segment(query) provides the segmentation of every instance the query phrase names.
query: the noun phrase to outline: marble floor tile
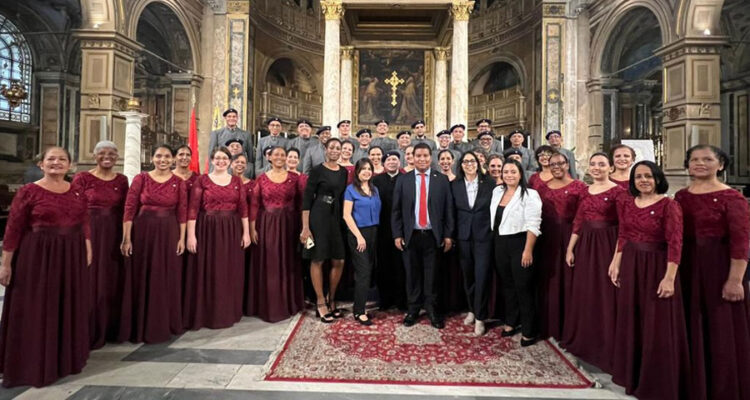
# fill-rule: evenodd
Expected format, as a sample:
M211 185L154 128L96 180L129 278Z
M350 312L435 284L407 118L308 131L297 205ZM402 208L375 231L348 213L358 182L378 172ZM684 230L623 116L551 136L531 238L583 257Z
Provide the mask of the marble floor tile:
M222 389L226 387L240 369L241 365L223 364L189 364L172 379L166 386L170 388L199 388Z
M162 345L145 345L124 357L122 361L137 361L191 363L218 364L237 364L260 365L265 364L271 353L270 351L260 350L225 350L182 348L174 348Z
M30 388L19 395L14 400L64 400L68 398L83 387L83 385L75 384L59 384L44 388Z
M84 385L136 386L164 387L187 366L187 363L149 362L132 362L90 361L82 373L64 378L60 383L66 383Z
M170 347L175 348L190 348L236 350L265 350L270 351L274 350L285 336L285 332L289 330L290 323L297 320L294 318L276 323L269 323L253 317L245 317L231 328L220 330L203 329L196 331L188 331L175 341Z

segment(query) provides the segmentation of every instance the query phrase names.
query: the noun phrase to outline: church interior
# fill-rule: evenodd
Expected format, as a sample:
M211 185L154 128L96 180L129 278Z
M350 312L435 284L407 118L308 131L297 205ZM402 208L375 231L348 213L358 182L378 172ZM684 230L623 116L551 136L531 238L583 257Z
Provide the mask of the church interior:
M723 178L726 183L750 195L750 0L81 0L0 0L0 231L6 222L11 200L43 148L59 145L70 152L76 172L94 167L93 148L101 140L111 140L121 149L117 169L150 170L152 149L162 142L174 146L187 143L194 115L202 170L207 163L210 132L224 126L223 111L231 107L239 112L238 126L259 138L268 135L267 120L273 116L281 119L283 135L295 137L298 119L335 127L339 120L352 120L352 133L389 119L391 136L424 119L428 138L455 124L466 124L468 141L477 136L475 121L488 117L497 136L519 128L528 134L525 145L531 148L544 144L547 131L560 130L564 144L584 166L589 155L625 140L638 141L664 171L675 192L690 180L683 165L686 149L701 142L719 146L732 157ZM265 362L278 350L276 341L291 329L288 323L267 324L248 318L230 330L192 332L169 344L153 346L112 345L93 353L87 370L46 389L0 389L0 398L149 398L290 398L304 393L303 398L574 398L615 399L630 398L604 374L591 374L603 383L585 390L535 388L262 382Z

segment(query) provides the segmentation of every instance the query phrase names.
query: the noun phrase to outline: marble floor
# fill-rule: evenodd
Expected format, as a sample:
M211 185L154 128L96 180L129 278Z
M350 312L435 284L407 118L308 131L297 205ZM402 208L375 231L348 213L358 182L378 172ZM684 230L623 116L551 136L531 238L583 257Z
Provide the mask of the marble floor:
M39 389L24 387L0 390L0 399L31 399L35 400L84 399L291 399L319 400L360 399L481 399L628 399L622 388L612 383L610 377L589 366L583 366L597 381L597 388L581 389L546 389L451 386L350 384L334 383L270 382L262 380L269 359L282 345L296 319L270 324L255 318L246 318L231 328L223 330L204 329L183 334L169 342L155 345L131 344L111 344L92 353L85 369L81 374L70 376L49 387ZM0 301L4 291L0 287Z

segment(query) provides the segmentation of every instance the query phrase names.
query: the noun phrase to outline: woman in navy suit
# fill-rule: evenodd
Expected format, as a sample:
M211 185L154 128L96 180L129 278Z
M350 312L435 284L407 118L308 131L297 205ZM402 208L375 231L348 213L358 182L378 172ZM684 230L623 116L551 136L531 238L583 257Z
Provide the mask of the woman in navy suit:
M487 306L490 292L491 272L492 239L490 227L490 202L495 184L493 180L482 173L480 167L479 160L474 152L465 152L459 159L458 164L457 177L451 184L454 207L456 211L456 222L459 253L469 311L464 321L465 326L474 324L474 333L478 336L483 335L485 331L484 321L488 315Z

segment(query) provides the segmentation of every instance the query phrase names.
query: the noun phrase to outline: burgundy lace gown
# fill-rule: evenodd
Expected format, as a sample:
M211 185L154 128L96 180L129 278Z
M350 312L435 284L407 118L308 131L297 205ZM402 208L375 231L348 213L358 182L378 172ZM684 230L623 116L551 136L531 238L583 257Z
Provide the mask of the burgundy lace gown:
M601 193L591 194L586 191L577 211L573 224L573 233L578 234L579 238L574 252L575 260L570 290L569 305L566 310L563 336L561 344L570 352L605 371L611 371L611 357L615 325L616 299L616 288L609 278L608 269L616 249L618 230L617 198L628 194L619 186L615 186Z
M6 288L0 329L0 370L3 374L3 386L7 387L25 385L46 386L67 375L79 373L85 365L89 354L89 275L87 270L85 238L90 237L85 195L73 186L66 193L55 193L32 183L20 188L13 200L4 238L3 250L14 252L10 285Z
M162 183L155 181L146 171L133 178L126 200L123 221L132 221L131 241L132 245L132 255L125 258L125 266L131 271L126 281L124 297L131 302L123 302L118 340L123 341L154 343L168 341L170 337L184 332L181 312L182 290L182 258L176 252L180 236L180 224L186 223L187 203L186 186L181 178L175 175Z
M702 399L750 400L750 289L744 280L745 300L730 303L722 298L722 289L729 275L731 259L747 259L750 230L750 215L747 200L733 188L705 194L693 194L683 188L675 197L682 207L685 225L682 265L680 271L684 290L693 375L694 392Z
M195 183L200 175L192 172L189 178L185 179L184 180L186 186L186 190L187 196L186 204L189 204L192 188ZM181 257L183 269L182 276L185 277L187 272L188 266L189 253L186 248ZM181 304L184 306L186 300L185 296L187 292L185 286L185 281L183 278L182 283L182 299Z
M643 400L680 400L692 398L689 392L690 364L679 272L674 285L674 295L668 298L658 298L657 289L667 270L667 262L680 263L682 244L682 213L678 203L666 197L648 207L640 208L635 205L635 197L621 196L618 200L618 213L621 217L619 226L618 249L622 251L620 268L612 367L613 381L626 388L626 393Z
M252 285L250 280L251 274L251 268L252 252L255 245L251 244L245 251L244 256L244 270L243 272L244 282L242 290L242 298L241 309L244 315L248 315L245 309L245 305L247 303ZM245 194L245 198L247 203L248 215L251 208L252 197L252 193L255 183L254 179L249 179L247 182L242 184L242 189Z
M578 206L588 191L586 184L579 180L575 180L565 186L557 189L551 189L546 185L541 185L538 191L543 202L540 244L537 253L539 258L540 282L539 302L540 318L540 333L543 338L551 336L559 341L562 337L567 305L570 301L572 277L575 271L566 265L565 258L573 226L573 222Z
M286 319L303 309L304 305L300 256L298 249L300 226L300 209L303 187L299 175L289 173L285 182L273 183L265 173L257 177L252 194L250 220L254 221L259 241L252 254L251 287L246 306L246 314L257 316L266 321L274 322Z
M122 237L122 224L124 204L128 189L128 180L125 175L117 174L113 180L105 181L88 172L84 171L77 174L72 183L86 196L90 221L92 252L92 263L88 270L91 289L91 321L90 332L92 349L101 348L108 341L116 341L119 330L121 304L130 299L123 299L123 287L126 271L120 248Z
M248 217L247 202L240 177L232 176L229 184L222 186L214 183L208 175L201 175L192 187L188 212L188 220L196 220L197 252L189 254L187 271L184 278L185 286L183 316L186 328L194 330L206 327L213 329L228 328L241 319L244 284L244 250L241 245L243 228L241 219Z

